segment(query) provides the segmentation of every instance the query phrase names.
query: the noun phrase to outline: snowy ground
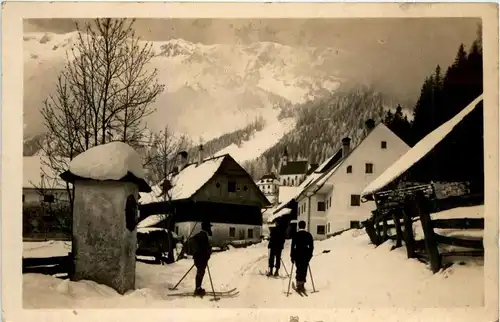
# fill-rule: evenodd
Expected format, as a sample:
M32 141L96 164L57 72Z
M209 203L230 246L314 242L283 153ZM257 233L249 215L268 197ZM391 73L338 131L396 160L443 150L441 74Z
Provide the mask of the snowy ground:
M237 287L240 292L238 297L213 302L206 299L169 297L169 287L173 286L192 265L192 260L182 260L175 264L162 266L137 262L137 273L136 290L121 296L108 287L88 281L73 282L39 274L23 274L23 302L25 308L53 308L58 307L87 308L137 308L141 307L156 308L283 308L314 308L318 309L356 307L413 307L417 308L432 307L478 307L483 305L483 259L468 259L436 274L432 274L426 266L416 260L407 260L404 247L390 252L391 243L386 243L374 249L364 231L350 230L336 237L315 243L315 255L311 263L315 286L319 292L313 294L310 279L306 285L309 292L309 297L300 297L294 292L287 298L285 293L288 285L288 279L269 279L258 273L267 269L267 243L263 243L252 246L214 254L209 265L216 291ZM70 248L69 242L47 242L43 243L24 243L24 257L50 256L67 254ZM194 269L177 289L181 291L192 291L194 286ZM288 242L283 253L287 271L290 267ZM210 285L207 275L203 286L208 290Z

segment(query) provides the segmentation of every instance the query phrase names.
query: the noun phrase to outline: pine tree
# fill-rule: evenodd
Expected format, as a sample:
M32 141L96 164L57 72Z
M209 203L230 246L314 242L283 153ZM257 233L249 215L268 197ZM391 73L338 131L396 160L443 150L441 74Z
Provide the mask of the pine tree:
M414 109L414 118L412 126L416 141L422 138L440 125L452 118L483 92L482 52L481 31L479 26L478 35L467 54L462 43L459 48L454 62L447 70L441 81L441 70L437 68L434 74L424 82L420 97ZM482 192L484 180L483 155L483 108L482 103L456 127L452 133L435 147L432 152L417 164L407 176L411 181L427 182L434 180L457 181L467 181L471 183L471 189L475 192Z

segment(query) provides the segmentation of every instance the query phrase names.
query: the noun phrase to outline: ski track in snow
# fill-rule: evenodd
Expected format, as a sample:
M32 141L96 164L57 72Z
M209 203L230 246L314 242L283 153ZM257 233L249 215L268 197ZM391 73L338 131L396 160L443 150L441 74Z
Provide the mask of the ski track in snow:
M266 242L243 248L236 248L214 254L208 263L215 291L223 291L235 288L240 292L235 298L221 298L218 302L210 301L211 284L207 270L203 283L208 295L204 299L187 297L172 297L167 294L194 290L195 269L194 268L179 285L176 291L169 291L194 264L190 259L163 266L137 263L136 289L122 296L110 288L91 281L74 282L40 274L23 274L23 307L28 308L132 308L136 307L161 308L288 308L300 309L311 308L321 309L363 307L432 307L436 308L465 306L478 307L484 305L483 261L479 258L461 259L461 265L457 263L444 271L434 274L423 264L416 260L407 259L405 247L390 251L391 243L385 243L375 248L369 243L369 239L363 231L348 231L338 236L315 243L314 257L311 262L311 268L317 293L313 293L309 272L307 276L306 289L309 296L302 297L292 291L287 298L289 278L269 278L259 273L267 270L268 249ZM23 245L23 257L47 257L67 254L70 246L63 242L25 243ZM286 241L282 256L286 270L282 267L279 274L283 276L292 269L289 256L290 241ZM459 208L461 212L483 211L482 207ZM448 216L459 210L453 210L440 214Z

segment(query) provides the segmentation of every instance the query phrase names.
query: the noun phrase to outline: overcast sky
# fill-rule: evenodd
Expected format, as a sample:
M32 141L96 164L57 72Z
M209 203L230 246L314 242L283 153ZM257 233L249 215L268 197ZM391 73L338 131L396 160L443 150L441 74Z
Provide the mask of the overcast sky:
M480 19L466 18L428 18L340 19L237 19L138 19L135 24L136 33L145 39L152 40L167 40L173 38L182 38L189 41L208 44L262 41L271 41L293 46L325 46L337 48L353 54L353 62L345 69L352 69L357 77L366 77L375 83L380 82L387 88L402 94L406 93L413 97L418 94L424 79L439 63L444 69L452 63L461 42L468 48L475 38ZM25 32L33 31L63 33L75 30L75 20L67 19L31 19L24 22Z
M191 41L205 43L232 43L238 41L273 41L290 45L300 45L354 47L362 46L366 42L371 43L378 40L390 42L395 46L399 40L404 44L412 43L416 46L445 46L452 43L454 50L460 42L469 42L475 37L476 27L480 20L469 18L410 18L404 19L395 18L391 19L267 19L261 20L237 19L138 19L135 24L136 32L147 40L167 40L171 38L181 38ZM59 33L65 33L75 30L75 20L69 19L31 19L24 22L25 31L47 31Z

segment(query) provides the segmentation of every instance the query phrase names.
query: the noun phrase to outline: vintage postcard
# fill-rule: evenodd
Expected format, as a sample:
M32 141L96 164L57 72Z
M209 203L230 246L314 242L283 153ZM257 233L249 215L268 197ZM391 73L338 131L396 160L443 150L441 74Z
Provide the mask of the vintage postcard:
M227 3L8 3L3 5L2 198L2 307L5 321L46 320L134 319L189 320L335 321L408 320L498 321L498 6L486 4Z

